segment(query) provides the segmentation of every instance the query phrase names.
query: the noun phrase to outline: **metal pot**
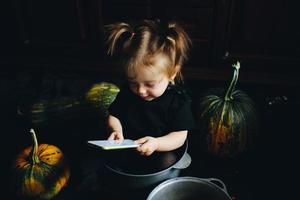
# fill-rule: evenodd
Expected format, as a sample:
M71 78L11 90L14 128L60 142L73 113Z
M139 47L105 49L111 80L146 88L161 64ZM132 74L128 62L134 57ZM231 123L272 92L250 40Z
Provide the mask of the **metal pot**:
M205 179L194 177L180 177L178 178L174 178L166 181L160 184L152 190L146 200L232 200L228 194L225 184L221 180L214 178ZM219 183L218 185L214 183L213 182ZM220 185L221 187L217 186Z
M191 162L191 158L187 152L187 148L188 146L186 141L185 145L174 151L166 152L157 152L149 157L142 156L138 154L133 150L126 150L114 151L110 152L110 156L106 158L105 169L106 169L103 174L106 184L114 187L118 186L125 189L143 189L153 187L162 182L168 179L174 178L179 176L181 170L187 168Z

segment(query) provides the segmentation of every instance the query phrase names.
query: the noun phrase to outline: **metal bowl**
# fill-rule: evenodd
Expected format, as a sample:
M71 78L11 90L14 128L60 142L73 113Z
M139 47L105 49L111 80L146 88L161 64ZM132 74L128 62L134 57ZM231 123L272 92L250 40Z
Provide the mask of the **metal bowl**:
M205 179L194 177L179 177L177 178L170 179L160 184L154 188L147 198L147 200L231 200L230 196L228 195L227 190L225 184L221 180L213 178ZM218 185L214 183L213 182L219 183Z

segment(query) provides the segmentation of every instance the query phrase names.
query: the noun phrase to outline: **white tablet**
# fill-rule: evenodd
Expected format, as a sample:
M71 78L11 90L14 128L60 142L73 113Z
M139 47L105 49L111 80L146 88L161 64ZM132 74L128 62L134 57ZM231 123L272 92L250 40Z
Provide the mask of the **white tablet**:
M93 140L87 141L88 145L90 145L94 147L98 147L104 150L124 149L127 148L136 148L140 145L136 143L133 140L129 139L124 139L123 141L109 140Z

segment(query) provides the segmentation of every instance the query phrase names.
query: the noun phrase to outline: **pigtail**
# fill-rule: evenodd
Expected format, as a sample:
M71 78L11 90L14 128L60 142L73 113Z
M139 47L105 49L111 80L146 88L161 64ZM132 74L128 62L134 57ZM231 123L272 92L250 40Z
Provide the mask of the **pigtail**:
M125 23L116 23L114 24L108 25L105 27L108 33L108 37L106 41L106 43L108 46L107 54L111 56L115 54L115 52L117 49L117 43L120 39L123 34L125 33L129 33L130 35L131 36L126 39L130 41L134 35L134 32L132 28L129 24Z
M107 32L107 38L106 42L107 46L107 54L116 58L124 68L127 74L133 74L137 72L139 68L146 67L156 67L167 73L169 78L177 81L182 81L181 69L183 62L187 60L189 48L191 44L191 41L186 32L176 23L165 23L165 22L149 20L142 20L135 24L130 24L122 22L109 25L105 27Z
M173 45L175 50L175 55L174 62L175 66L180 66L184 63L183 62L187 60L188 55L188 51L192 43L189 37L182 27L179 26L175 23L169 23L168 25L168 29L166 35L166 39L170 41Z

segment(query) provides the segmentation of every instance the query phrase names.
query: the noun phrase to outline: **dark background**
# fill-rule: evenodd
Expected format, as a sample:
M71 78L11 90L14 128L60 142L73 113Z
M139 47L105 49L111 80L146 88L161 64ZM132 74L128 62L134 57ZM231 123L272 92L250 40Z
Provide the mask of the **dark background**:
M182 174L206 178L213 177L222 179L228 187L230 195L242 200L255 199L286 199L295 195L295 184L291 182L297 175L297 144L300 82L297 73L300 62L298 17L299 2L281 0L269 1L207 0L163 1L149 0L145 1L131 0L95 0L87 1L79 0L49 1L45 2L33 0L15 0L2 3L1 9L0 56L1 129L2 135L3 168L4 182L8 183L4 190L10 194L8 187L10 179L9 168L15 154L32 142L26 131L34 125L27 116L18 116L17 111L20 107L25 109L34 103L44 99L52 101L63 97L79 98L83 96L87 89L95 82L108 81L119 84L123 77L118 66L106 58L104 51L103 26L109 23L122 20L135 20L143 18L159 18L165 20L173 19L181 22L193 40L193 45L189 61L183 68L183 75L192 95L195 114L197 116L197 104L200 94L208 88L228 86L232 73L232 64L238 60L241 62L240 76L237 88L246 92L256 103L260 125L259 135L252 150L235 159L222 160L209 156L199 147L200 141L199 133L193 132L190 136L191 143L190 152L193 160L192 165ZM53 120L41 125L35 125L41 142L50 143L62 146L73 167L74 172L68 188L74 188L81 183L85 174L89 172L86 162L90 152L85 145L86 139L104 137L103 119L96 115L81 113L70 120Z

